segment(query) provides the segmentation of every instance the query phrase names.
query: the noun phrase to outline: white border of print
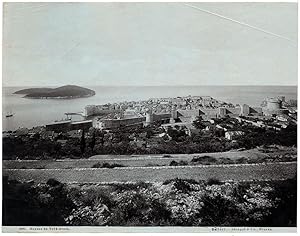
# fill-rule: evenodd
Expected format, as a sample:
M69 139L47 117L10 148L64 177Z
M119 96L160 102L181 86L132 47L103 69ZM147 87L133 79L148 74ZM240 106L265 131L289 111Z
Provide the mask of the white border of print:
M12 235L15 233L29 233L30 236L33 233L46 233L50 235L54 235L54 233L69 233L82 235L82 233L101 233L105 235L121 235L121 233L135 233L135 235L147 235L144 233L150 233L158 235L162 235L164 233L172 233L178 235L184 235L188 233L202 233L202 235L208 235L211 233L216 233L222 235L237 235L246 234L265 235L265 233L272 233L280 234L289 232L290 233L298 233L297 228L288 228L280 227L276 228L256 227L83 227L24 227L2 226L2 232ZM180 0L174 1L175 0L152 1L130 0L131 1L121 0L116 1L114 0L109 1L89 0L75 0L69 1L47 0L49 1L41 0L32 0L29 2L209 2L209 0L203 1L194 1L196 0L184 1ZM297 0L282 1L284 0L275 0L271 1L267 0L262 1L260 0L245 1L227 0L218 0L210 2L290 2L297 3ZM2 36L3 16L3 3L0 5L1 19L0 26L1 34ZM0 204L0 220L2 223L2 204ZM298 126L298 148L300 143L299 134L300 130ZM4 2L20 2L22 1L11 0L7 0ZM299 199L298 197L297 206L297 213L299 212ZM300 223L300 218L297 214L297 225ZM0 198L2 203L2 180L1 183L1 194ZM299 39L299 17L298 19L298 41ZM1 75L2 73L2 57L0 58L1 66ZM0 99L2 104L2 88L0 94ZM0 51L2 56L2 37L1 40L1 47ZM0 145L2 150L2 139L0 139ZM2 162L0 162L1 170L1 176L2 174ZM2 119L0 122L0 127L2 130ZM298 8L298 17L299 15L299 6ZM298 191L299 189L299 180L298 182ZM298 69L299 67L299 59L298 61ZM298 56L299 54L299 47L298 49ZM298 95L299 97L299 90Z

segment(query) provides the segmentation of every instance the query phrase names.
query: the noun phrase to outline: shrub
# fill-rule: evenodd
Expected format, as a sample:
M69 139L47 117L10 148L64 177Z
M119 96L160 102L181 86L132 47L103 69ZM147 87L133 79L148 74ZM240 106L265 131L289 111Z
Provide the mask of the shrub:
M182 179L177 178L169 180L168 180L164 182L163 181L163 185L166 185L173 182L175 188L179 191L183 193L187 193L191 191L192 190L190 184L198 184L198 182L192 179Z
M103 162L102 168L109 168L122 167L126 167L124 165L118 164L112 163L114 164L104 163Z
M202 220L200 224L204 226L242 226L245 222L245 217L246 217L243 213L232 200L227 199L218 194L219 195L213 196L206 195L200 200L204 203L203 207L199 211L199 216L201 216Z
M144 166L149 167L153 167L162 166L166 166L163 164L159 165L161 164L149 163L148 163Z
M182 161L182 160L178 162L173 160L174 161L171 161L169 166L184 166L188 165L188 162L184 161Z
M235 162L229 158L227 158L221 157L220 159L219 157L218 164L232 164Z
M46 169L46 167L44 166L40 166L35 169Z
M221 181L216 178L210 178L207 180L207 184L210 185L220 185L223 183Z
M124 165L118 164L112 163L114 164L104 163L97 163L93 165L92 168L110 168L121 167L125 167Z
M174 185L177 190L183 192L183 193L187 193L191 191L191 187L190 187L189 183L188 183L183 180L178 180L174 182Z
M264 225L267 225L271 227L297 227L297 179L296 175L293 179L289 179L281 182L274 183L274 192L268 196L272 199L280 198L280 201L277 206L271 209L271 213L267 219L265 219Z
M180 180L180 181L184 181L190 184L199 184L199 182L194 179L182 179L177 178L173 179L170 179L163 182L163 185L166 185L172 182Z
M52 187L54 187L62 184L57 180L52 178L51 178L45 183L48 185Z
M213 163L217 162L217 159L213 157L205 155L205 156L194 157L191 161L192 162L194 162L204 164Z
M178 162L173 160L173 161L170 162L170 166L177 166L178 164Z
M168 223L171 218L171 212L166 208L165 203L159 200L160 199L153 198L147 194L147 195L134 191L122 191L118 196L112 216L109 221L107 225L118 226L152 226L169 225Z
M247 158L243 157L241 157L237 159L236 162L236 163L241 164L247 163Z
M26 183L11 183L7 185L4 185L3 206L3 225L20 226L57 226L66 225L64 218L69 215L71 211L75 206L69 196L66 187L55 179L49 179L46 186L45 184L38 185L34 185Z
M113 185L117 191L124 191L135 190L139 188L147 188L152 185L150 183L146 183L141 181L136 183L119 184L113 184Z
M172 156L168 154L165 154L161 157L166 158L172 158Z
M99 162L95 164L91 167L94 168L102 168L102 163L99 163Z
M93 206L101 204L105 204L106 206L110 207L114 205L114 203L111 198L110 195L109 191L106 190L102 188L97 187L93 187L84 191L84 193L80 192L81 191L72 190L72 193L73 195L77 200L85 205L89 206Z

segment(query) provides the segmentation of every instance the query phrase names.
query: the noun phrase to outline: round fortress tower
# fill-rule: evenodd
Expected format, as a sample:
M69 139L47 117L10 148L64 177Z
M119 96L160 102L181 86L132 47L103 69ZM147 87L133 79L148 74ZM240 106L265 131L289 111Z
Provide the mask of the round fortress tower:
M250 112L250 108L249 105L245 104L244 104L240 106L241 108L241 110L240 115L244 116L248 116Z
M284 103L285 101L285 96L284 95L280 95L279 97L278 95L278 99L282 102Z
M153 124L153 117L152 110L151 109L147 109L146 112L146 120L145 125L147 126L151 124L152 122Z
M277 110L281 109L282 101L276 98L267 98L267 109L271 111L276 110Z
M226 116L226 108L224 107L219 107L218 110L218 116L222 118Z
M173 105L171 109L171 118L173 119L177 119L177 105Z
M171 116L169 122L171 123L175 123L175 119L177 119L177 106L176 105L172 105L171 112Z

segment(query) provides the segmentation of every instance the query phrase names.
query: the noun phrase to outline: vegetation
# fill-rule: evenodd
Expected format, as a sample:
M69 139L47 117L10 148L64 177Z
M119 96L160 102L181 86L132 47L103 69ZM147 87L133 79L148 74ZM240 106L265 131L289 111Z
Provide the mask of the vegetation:
M201 116L199 116L196 118L197 119L193 121L193 126L196 128L201 130L206 128L206 126L203 122L203 120Z
M297 126L295 125L289 125L286 129L282 129L281 131L270 130L266 130L261 128L251 129L246 129L241 131L245 131L245 135L239 137L237 140L240 147L244 147L249 149L258 146L262 145L266 145L277 144L285 146L297 146Z
M86 147L85 134L84 130L82 130L82 134L80 144L80 149L82 154L84 154L85 148Z
M95 95L95 91L85 88L73 85L67 85L62 87L54 88L33 88L20 90L15 92L17 94L25 94L26 99L27 98L71 98L84 97L91 96Z
M213 157L205 155L206 156L194 157L191 161L191 162L198 163L206 164L207 163L213 163L218 161Z
M92 226L96 225L125 226L227 226L296 227L296 212L297 192L296 179L281 181L250 183L222 183L215 179L204 182L186 179L172 179L156 185L143 183L129 184L112 184L103 186L95 185L65 185L53 179L44 184L25 183L3 180L3 225L36 225L47 225Z
M98 130L94 130L90 133L84 132L80 138L72 138L65 134L61 134L56 138L52 139L48 138L42 138L37 134L32 137L25 135L16 137L12 136L3 138L3 155L4 159L14 159L18 157L20 159L49 159L72 158L86 158L93 155L102 154L126 155L139 154L163 154L167 155L183 153L186 154L216 152L222 152L240 148L250 149L259 146L276 144L286 146L297 146L297 125L290 125L285 129L279 131L255 127L248 124L236 124L230 126L232 130L239 130L244 132L244 135L237 137L235 142L225 139L224 134L221 129L212 128L209 130L201 130L197 133L189 136L182 130L178 129L167 129L168 138L156 136L164 131L157 124L150 127L127 129L122 128L113 132L107 133ZM224 121L220 119L215 121L218 125L225 123L230 125L233 121L227 117ZM66 140L66 144L63 145L56 140L61 139Z
M54 89L50 88L28 88L30 89L25 89L19 90L13 93L16 94L23 94L27 95L25 94L40 93L47 93L52 91Z
M181 161L178 162L173 160L173 161L170 162L170 166L185 166L190 164L186 161L181 160Z
M72 200L68 196L68 191L65 185L61 184L57 180L50 180L44 185L40 187L29 183L10 182L4 181L3 184L3 225L14 226L23 226L27 225L44 226L54 226L65 225L65 221L64 218L67 217L75 206Z
M211 178L207 180L207 184L210 185L220 185L221 183L221 181L215 178Z
M104 163L97 163L93 165L92 168L110 168L121 167L125 167L124 165L118 164L112 163L114 164Z

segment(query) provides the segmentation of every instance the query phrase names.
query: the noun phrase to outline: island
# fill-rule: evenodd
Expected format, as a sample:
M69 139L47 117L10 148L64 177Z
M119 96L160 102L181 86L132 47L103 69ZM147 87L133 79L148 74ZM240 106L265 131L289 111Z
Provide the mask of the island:
M21 94L25 95L24 98L47 99L69 99L87 97L94 96L96 92L90 89L78 86L72 85L65 85L67 86L63 86L56 88L30 88L17 91L13 94Z

